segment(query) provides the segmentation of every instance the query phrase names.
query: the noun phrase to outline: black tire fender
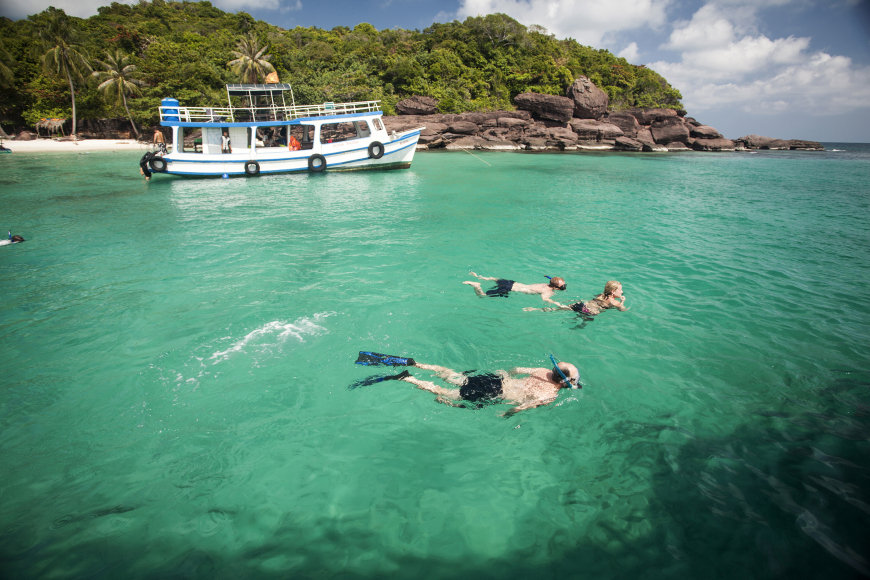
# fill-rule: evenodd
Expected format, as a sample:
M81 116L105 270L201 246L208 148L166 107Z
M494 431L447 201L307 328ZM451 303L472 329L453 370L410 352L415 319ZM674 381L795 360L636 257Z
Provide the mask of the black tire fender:
M150 159L149 164L153 172L165 172L167 169L167 164L166 160L161 157L154 156Z
M244 168L246 175L257 175L260 171L260 167L257 161L250 160L244 163Z
M375 159L379 159L383 156L385 151L384 146L381 142L377 141L372 141L368 147L368 154L370 158Z
M326 160L324 156L319 154L314 154L309 157L308 162L308 170L311 172L321 172L325 170L327 166Z

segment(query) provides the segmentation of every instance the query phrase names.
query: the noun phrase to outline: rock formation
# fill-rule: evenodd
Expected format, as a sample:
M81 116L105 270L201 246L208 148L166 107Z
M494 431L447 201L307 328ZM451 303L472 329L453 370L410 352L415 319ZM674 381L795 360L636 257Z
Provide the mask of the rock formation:
M592 119L599 120L606 113L609 102L609 98L607 94L596 86L585 76L580 76L574 82L566 91L566 97L572 100L574 104L573 117L581 119Z
M524 93L516 96L514 101L519 109L530 111L540 118L566 123L572 119L574 111L574 101L566 97L562 97L535 93Z
M396 109L400 115L429 115L437 112L438 101L431 97L425 96L413 96L396 103Z

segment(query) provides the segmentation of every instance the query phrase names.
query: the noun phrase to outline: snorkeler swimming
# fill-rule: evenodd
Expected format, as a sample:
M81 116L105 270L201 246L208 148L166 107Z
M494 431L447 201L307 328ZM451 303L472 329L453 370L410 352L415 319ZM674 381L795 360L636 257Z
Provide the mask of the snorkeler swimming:
M570 310L578 313L585 317L591 317L600 314L604 309L615 308L621 311L625 311L629 309L624 306L625 298L621 283L617 281L607 281L603 292L586 302L580 301L566 306L561 304L559 308L533 308L529 307L522 309L525 311L545 311Z
M444 388L432 382L418 379L406 371L397 375L382 377L372 377L354 384L350 387L363 386L358 383L372 384L386 380L401 380L438 395L436 401L453 406L466 407L465 402L472 403L475 408L480 408L486 404L504 402L517 405L503 415L508 416L521 411L554 402L561 388L582 388L579 382L579 373L576 367L568 362L557 363L551 354L551 359L555 364L554 369L517 367L508 371L500 370L490 373L470 374L474 371L462 373L444 367L419 363L413 359L361 352L359 358L364 359L372 354L389 359L407 360L409 366L435 372L438 377L457 388ZM393 366L388 362L374 363ZM357 364L372 364L358 360ZM517 375L528 375L522 379Z
M552 277L547 285L543 283L528 285L519 283L512 280L481 276L472 271L470 275L474 276L482 280L495 281L496 287L484 292L481 287L481 283L470 281L465 281L462 283L473 287L477 295L481 297L507 297L510 292L518 292L528 294L539 294L544 301L561 307L563 305L551 299L555 290L565 290L567 286L565 281L559 277Z

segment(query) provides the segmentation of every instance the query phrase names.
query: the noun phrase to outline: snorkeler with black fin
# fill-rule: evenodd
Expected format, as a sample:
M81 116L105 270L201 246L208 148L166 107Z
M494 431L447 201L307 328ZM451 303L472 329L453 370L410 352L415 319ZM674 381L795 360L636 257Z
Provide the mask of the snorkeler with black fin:
M468 273L482 280L495 281L497 286L487 291L483 291L480 283L471 281L464 281L463 284L472 286L479 297L507 297L510 292L518 292L526 294L537 294L541 295L542 300L560 307L564 305L551 299L556 290L564 291L567 286L566 282L560 277L554 277L544 276L551 280L548 284L541 283L528 285L519 283L512 280L481 276L472 271Z
M424 364L410 359L402 359L409 362L408 366L434 372L441 380L457 388L441 387L432 382L417 379L406 370L397 375L368 378L353 384L350 388L373 384L387 380L401 380L437 395L436 401L452 406L467 407L464 403L471 403L473 407L480 408L487 404L502 403L516 404L504 416L554 402L561 388L582 389L579 380L579 371L573 364L562 362L558 364L550 354L554 369L517 367L509 371L499 370L492 373L470 374L474 371L462 373L441 366ZM362 355L400 359L376 353L360 353ZM365 361L358 364L371 364ZM528 375L521 378L517 375Z

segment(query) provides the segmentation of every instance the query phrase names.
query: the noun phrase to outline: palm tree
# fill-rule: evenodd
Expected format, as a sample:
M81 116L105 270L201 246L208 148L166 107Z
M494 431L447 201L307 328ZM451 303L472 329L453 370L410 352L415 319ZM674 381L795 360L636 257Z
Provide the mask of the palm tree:
M38 30L38 34L45 47L49 47L46 53L42 56L43 67L46 74L61 77L66 77L70 86L72 105L72 135L76 133L75 91L73 81L73 77L84 82L82 71L90 72L86 50L78 44L80 33L70 25L67 15L61 10L49 6L46 24Z
M126 99L126 94L133 94L136 88L145 85L143 81L133 78L132 75L137 69L136 65L128 64L130 57L116 49L114 54L108 53L105 61L93 59L95 63L104 68L104 70L92 72L92 76L102 81L97 88L107 95L117 94L117 104L123 104L137 138L139 134L129 110Z
M231 54L237 58L227 63L235 73L240 75L242 83L252 84L256 84L261 77L265 77L267 72L272 72L275 70L272 64L268 62L272 55L263 55L268 49L268 45L260 49L259 42L252 33L241 39L237 47L237 51L231 51Z
M14 82L14 75L10 67L14 64L14 60L10 53L4 49L2 45L0 45L0 86L5 87L11 87Z

